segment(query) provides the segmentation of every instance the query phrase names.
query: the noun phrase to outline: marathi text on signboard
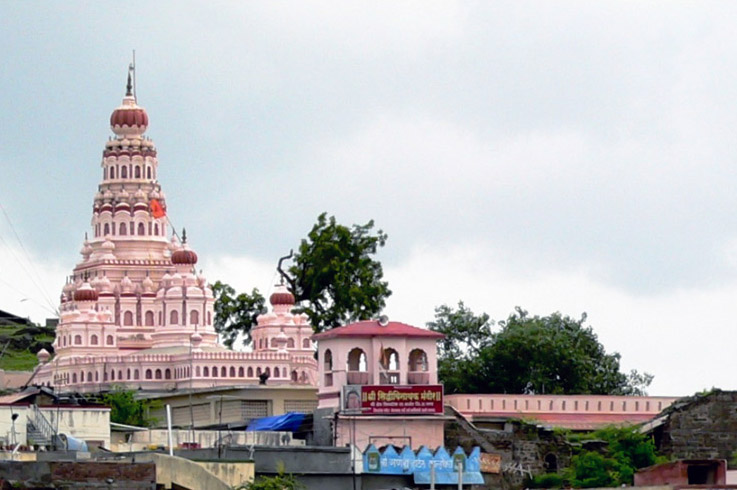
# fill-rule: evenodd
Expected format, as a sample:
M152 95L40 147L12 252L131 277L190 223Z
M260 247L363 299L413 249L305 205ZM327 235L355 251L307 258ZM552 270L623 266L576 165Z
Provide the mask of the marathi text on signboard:
M361 414L376 415L437 414L443 414L443 390L442 385L409 385L405 386L379 385L344 385L343 408L347 411L354 411Z
M480 456L480 468L481 472L486 473L490 473L497 474L501 473L501 454L481 453Z

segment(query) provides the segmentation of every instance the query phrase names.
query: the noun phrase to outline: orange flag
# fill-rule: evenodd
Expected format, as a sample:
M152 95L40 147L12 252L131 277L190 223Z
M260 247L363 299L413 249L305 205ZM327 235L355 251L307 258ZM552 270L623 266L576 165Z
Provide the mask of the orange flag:
M151 213L154 218L160 218L166 215L166 213L164 209L157 199L150 199L150 209Z

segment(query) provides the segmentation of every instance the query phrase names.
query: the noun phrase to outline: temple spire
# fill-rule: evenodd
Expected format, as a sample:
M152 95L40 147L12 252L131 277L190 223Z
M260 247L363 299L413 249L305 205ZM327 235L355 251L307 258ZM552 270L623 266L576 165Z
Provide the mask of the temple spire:
M133 68L131 64L131 66L128 72L127 84L126 89L126 96L133 96L133 91L132 78L131 73Z

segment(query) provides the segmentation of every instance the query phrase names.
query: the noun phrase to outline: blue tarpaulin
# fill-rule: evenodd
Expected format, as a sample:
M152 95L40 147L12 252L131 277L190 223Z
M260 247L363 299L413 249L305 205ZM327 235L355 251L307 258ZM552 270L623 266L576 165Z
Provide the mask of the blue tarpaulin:
M245 431L282 431L297 432L305 419L305 413L289 412L283 415L266 417L252 420L247 427Z

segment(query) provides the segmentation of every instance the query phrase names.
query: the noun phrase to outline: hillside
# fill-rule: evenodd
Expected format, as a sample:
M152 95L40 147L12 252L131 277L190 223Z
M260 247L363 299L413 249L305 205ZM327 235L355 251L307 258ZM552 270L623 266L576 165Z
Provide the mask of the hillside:
M30 371L39 363L36 354L42 347L53 354L52 344L55 337L55 329L51 327L44 327L36 325L1 325L0 330L0 351L2 355L0 359L0 369L12 371Z

